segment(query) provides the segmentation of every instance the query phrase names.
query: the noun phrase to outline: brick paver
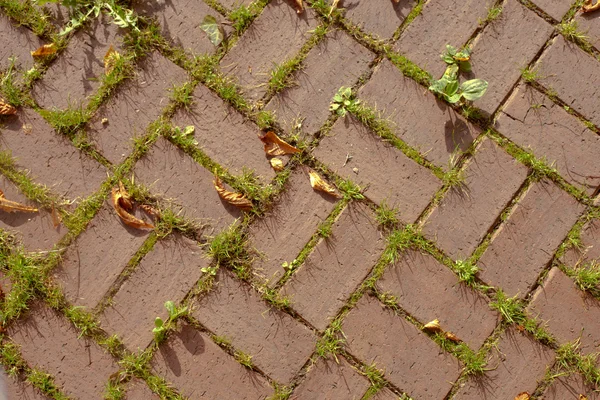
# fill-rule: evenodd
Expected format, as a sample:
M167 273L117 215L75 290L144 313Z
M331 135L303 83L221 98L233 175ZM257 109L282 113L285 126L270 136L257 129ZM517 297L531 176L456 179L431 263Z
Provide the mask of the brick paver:
M562 376L557 378L552 384L544 393L544 399L549 400L584 400L580 395L584 395L586 400L596 400L600 399L600 395L594 386L584 380L582 376L578 374L575 374L564 377Z
M146 383L138 379L133 379L126 385L126 400L158 400L161 398L151 391L148 387Z
M556 0L535 0L534 3L541 9L553 18L560 21L570 8L573 4L573 2L569 0L568 1Z
M4 71L10 67L10 57L16 57L15 65L20 68L26 70L33 67L34 61L29 52L35 50L45 42L38 38L30 31L27 28L18 26L6 16L0 14L0 41L4 44L0 52L0 71Z
M26 382L20 381L18 377L9 376L3 371L5 370L0 370L0 380L2 378L3 386L6 390L5 396L8 396L7 400L10 399L43 400L47 400L50 398L42 394L30 384Z
M597 12L595 13L581 13L576 16L575 21L579 30L584 33L588 40L596 49L600 48L600 27L598 23L599 19L598 18L599 16Z
M580 232L581 247L572 247L567 250L561 261L571 268L591 263L596 260L600 260L600 220L596 219L593 219L582 227L581 234Z
M343 6L346 10L345 16L360 27L365 32L376 36L382 39L386 39L391 38L394 33L406 18L417 2L413 0L397 2L388 2L384 0L368 1L351 0L343 2Z

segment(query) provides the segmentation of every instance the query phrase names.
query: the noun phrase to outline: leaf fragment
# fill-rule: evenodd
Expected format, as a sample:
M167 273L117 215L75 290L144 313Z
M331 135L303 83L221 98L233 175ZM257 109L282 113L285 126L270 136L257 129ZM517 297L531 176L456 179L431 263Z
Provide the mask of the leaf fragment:
M583 394L579 394L579 400L588 400L587 396L586 396Z
M131 227L138 229L153 229L155 226L142 220L129 213L132 210L133 206L130 195L128 193L121 182L119 180L119 187L112 189L111 195L114 209L122 221L122 222Z
M450 332L446 332L445 334L445 338L456 343L462 342L463 341L454 334Z
M263 135L259 135L260 139L264 144L265 153L271 156L280 156L288 154L292 154L300 152L300 150L290 145L284 141L279 138L273 131L268 131Z
M517 395L514 400L529 400L530 398L530 396L528 392L522 392Z
M253 203L243 195L239 193L232 192L227 190L220 179L216 174L213 183L216 190L220 197L224 200L230 204L235 206L245 211L250 211L253 207Z
M284 164L282 160L278 158L273 158L269 160L271 165L274 170L278 172L283 170L284 168Z
M438 319L434 319L434 320L424 325L424 330L434 333L441 332L442 330Z
M2 190L0 190L0 210L10 213L17 212L37 212L38 210L37 208L31 207L15 202L6 199L4 194Z
M144 204L139 206L141 209L149 215L150 215L156 218L160 218L161 216L161 211L156 208L152 206L147 204Z
M582 7L582 11L585 12L590 12L598 10L600 10L600 1L598 1L594 6L592 3L593 0L585 0L583 5Z
M0 99L0 115L12 115L16 114L17 111L16 108Z
M312 170L309 170L310 182L312 188L332 195L337 198L341 197L337 192L334 187L333 187L328 183L321 178L319 174Z
M295 0L296 8L296 10L297 14L301 14L304 11L303 0Z
M112 73L116 66L118 61L121 57L121 55L116 51L112 45L110 45L110 46L104 57L105 76L106 75L110 75L108 74Z
M53 204L51 214L54 228L56 228L61 224L62 220L62 219L55 206Z
M206 15L200 25L200 29L204 31L207 35L212 44L216 47L224 40L225 34L224 30L221 24L217 21L215 17L210 15Z
M55 54L57 50L56 45L53 43L49 44L43 45L34 51L30 52L33 57L43 57Z

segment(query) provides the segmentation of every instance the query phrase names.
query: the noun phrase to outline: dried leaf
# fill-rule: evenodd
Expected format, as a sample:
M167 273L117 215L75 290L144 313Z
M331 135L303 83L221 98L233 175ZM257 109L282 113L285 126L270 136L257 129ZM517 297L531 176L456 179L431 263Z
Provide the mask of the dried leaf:
M0 210L10 213L17 212L37 212L38 210L37 208L31 207L15 202L6 199L2 190L0 190Z
M50 43L52 44L47 44L40 47L36 50L31 52L32 57L42 57L52 55L56 53L57 49L55 43Z
M590 12L598 10L600 10L600 1L599 1L594 5L592 4L592 0L585 0L583 5L582 10L584 12Z
M313 189L319 190L327 193L339 198L340 196L336 191L334 187L333 187L325 181L313 170L309 170L310 182Z
M274 170L278 172L283 170L284 168L284 164L282 160L278 158L273 158L269 160L271 165Z
M121 55L114 49L112 45L110 45L110 46L104 57L105 76L106 75L108 75L113 72L113 71L116 66L118 61L121 57Z
M288 154L292 154L300 152L300 150L290 145L279 138L273 131L270 131L265 134L259 137L264 144L264 149L266 153L271 156L279 156Z
M434 333L441 332L442 330L438 319L436 319L424 325L424 329L427 331Z
M16 114L17 111L16 108L0 99L0 115L12 115Z
M160 218L161 216L160 210L157 209L147 204L144 204L139 206L141 209L149 215L150 215L156 218Z
M530 396L528 392L522 392L516 396L514 400L529 400L530 398Z
M56 209L54 205L53 204L51 214L54 228L56 228L61 224L62 220L62 219L60 215Z
M450 332L446 332L445 334L445 338L452 341L456 343L462 342L463 341L454 334Z
M296 7L297 14L301 14L304 11L303 0L295 0L295 1L297 8Z
M393 0L394 3L399 3L400 0Z
M210 15L206 15L200 25L200 29L204 31L207 35L212 44L216 47L224 40L225 34L224 30L222 26L216 19L216 18Z
M588 400L587 396L586 396L582 394L579 395L579 400Z
M32 133L33 131L33 126L30 124L23 124L22 129L23 133L24 133L28 135Z
M250 211L253 207L252 202L239 193L229 192L231 191L226 190L224 186L219 177L215 175L214 181L213 181L215 189L216 189L220 197L227 202L245 211Z
M122 222L131 227L138 229L154 229L153 225L139 219L129 213L133 207L130 196L125 189L121 181L119 183L119 188L113 188L111 195L114 209L119 217L121 218Z

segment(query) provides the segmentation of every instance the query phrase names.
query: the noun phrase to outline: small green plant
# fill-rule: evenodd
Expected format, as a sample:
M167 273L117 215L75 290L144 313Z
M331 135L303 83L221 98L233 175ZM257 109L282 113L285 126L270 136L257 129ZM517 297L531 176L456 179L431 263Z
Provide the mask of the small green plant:
M460 281L468 285L473 285L475 282L476 275L479 271L479 268L470 261L468 260L458 260L455 264L455 270L458 276Z
M461 72L471 72L472 68L470 63L470 59L471 51L468 47L459 50L454 47L450 45L446 45L446 52L440 56L445 63L449 65L458 65Z
M187 312L187 307L177 308L172 301L167 301L164 305L168 312L169 316L166 322L160 317L156 317L155 322L155 326L152 331L154 335L156 342L161 342L165 338L167 331L171 328L174 321L179 317L183 315Z
M195 126L187 126L183 129L177 126L173 128L173 133L172 135L173 139L179 143L196 146L198 145L198 141L194 138Z
M216 266L209 266L201 268L201 272L202 272L211 276L216 276L217 270L218 272L218 267Z
M345 116L349 108L360 104L360 100L354 98L354 96L352 92L352 88L348 87L341 87L335 95L334 95L332 104L330 106L330 111L334 111L340 116Z
M591 262L583 265L581 265L574 269L573 273L575 282L580 289L584 291L587 291L593 294L600 294L600 262L595 260Z

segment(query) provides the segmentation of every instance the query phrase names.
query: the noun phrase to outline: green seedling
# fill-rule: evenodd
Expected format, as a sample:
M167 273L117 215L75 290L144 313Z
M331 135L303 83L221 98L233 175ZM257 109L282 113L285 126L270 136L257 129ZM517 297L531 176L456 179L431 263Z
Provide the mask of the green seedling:
M334 111L340 116L345 116L349 108L360 104L360 100L354 98L351 87L341 87L335 95L332 103L330 106L330 111Z
M470 62L470 58L471 50L466 47L459 51L454 47L450 45L446 45L446 52L440 56L444 62L449 65L458 65L460 72L471 72L472 68Z
M175 127L173 129L173 139L179 142L183 142L187 145L191 145L198 146L198 141L194 138L195 126L186 126L185 128Z
M460 102L464 100L469 101L473 101L482 97L485 93L489 84L481 79L473 79L460 83L458 78L459 68L458 64L450 64L441 79L432 82L429 88L432 91L439 94L447 101L452 104Z
M161 342L165 337L167 332L172 326L174 321L179 317L183 315L187 312L187 307L180 308L178 309L172 301L167 301L164 305L168 312L169 316L166 322L160 317L156 317L155 322L155 326L152 331L157 342Z
M205 267L201 268L201 272L202 272L211 276L216 276L217 270L218 272L218 267L216 266L207 266L209 267Z

